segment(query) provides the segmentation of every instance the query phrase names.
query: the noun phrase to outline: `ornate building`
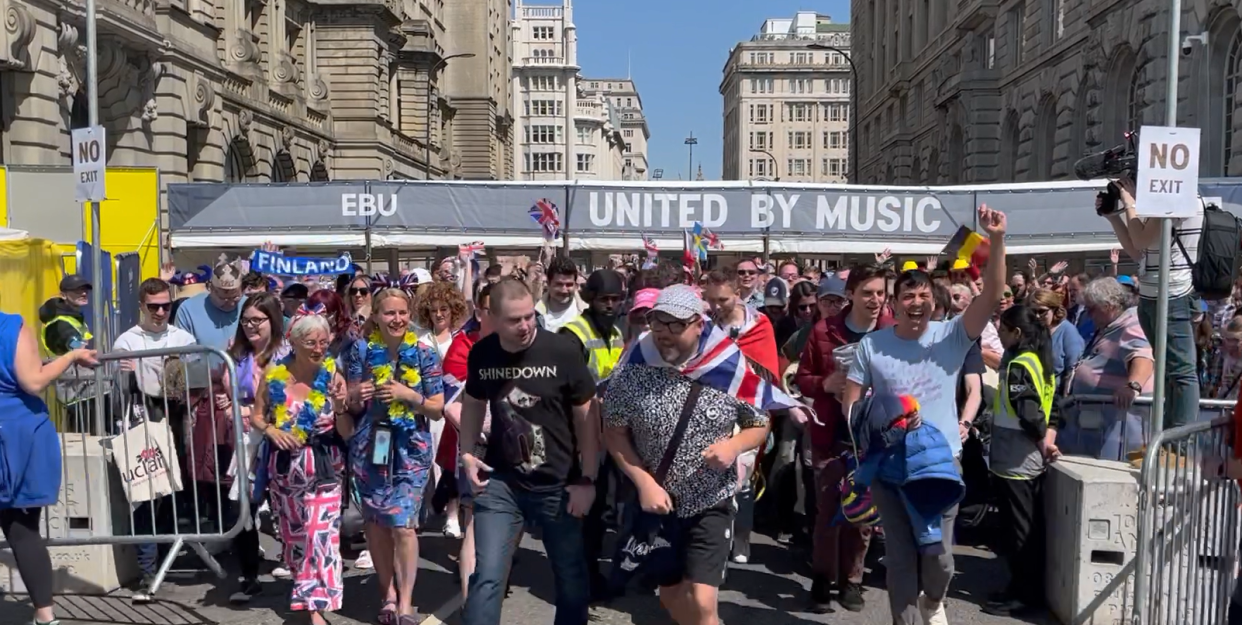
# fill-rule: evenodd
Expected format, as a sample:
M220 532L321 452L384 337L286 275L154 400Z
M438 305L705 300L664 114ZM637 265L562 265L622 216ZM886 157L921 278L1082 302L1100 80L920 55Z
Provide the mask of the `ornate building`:
M437 81L453 69L453 41L469 32L446 33L442 0L98 0L99 122L107 128L109 166L156 166L165 181L303 181L332 179L462 177L463 151L452 139L508 144L507 95L481 94L498 102L485 133L456 133L454 97L441 91ZM27 165L69 165L70 129L88 125L85 78L84 0L0 0L6 28L0 29L0 111L3 162ZM487 165L471 168L471 176L503 177L504 152ZM488 37L486 20L457 19L454 28L479 28L476 39ZM451 0L463 4L495 4L495 0ZM497 46L506 55L507 41ZM507 74L499 82L507 89Z
M1123 131L1146 125L1164 125L1168 4L1160 0L1008 0L853 0L855 59L860 71L860 181L875 183L945 184L1044 180L1073 178L1073 164L1082 154L1121 144ZM1183 45L1179 73L1178 125L1202 127L1201 172L1203 176L1242 175L1242 120L1238 90L1242 82L1242 25L1237 4L1218 0L1185 0L1182 21Z

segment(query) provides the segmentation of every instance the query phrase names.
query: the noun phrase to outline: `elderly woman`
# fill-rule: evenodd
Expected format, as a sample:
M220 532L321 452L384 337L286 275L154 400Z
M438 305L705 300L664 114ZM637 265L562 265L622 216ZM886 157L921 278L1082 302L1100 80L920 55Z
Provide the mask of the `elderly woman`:
M1101 277L1087 284L1082 291L1083 306L1098 330L1083 352L1084 356L1073 370L1068 386L1071 396L1104 395L1112 398L1104 402L1094 401L1081 402L1067 410L1067 428L1057 443L1065 453L1114 460L1123 459L1130 452L1140 449L1145 443L1145 435L1147 408L1136 409L1133 405L1138 395L1151 391L1154 360L1151 347L1139 323L1138 316L1127 289L1111 277Z
M393 287L374 294L372 319L368 322L366 339L360 343L348 366L353 411L361 414L349 445L350 462L359 493L369 549L376 570L382 605L378 621L383 625L419 623L411 600L418 563L418 541L416 531L423 497L435 456L430 423L441 419L444 400L438 352L418 341L410 322L412 304L407 293Z
M353 421L345 413L345 384L329 354L331 335L328 320L319 312L302 309L292 319L288 337L293 353L268 365L256 393L251 414L252 427L265 435L268 447L266 473L255 482L266 483L275 518L279 519L285 565L294 575L290 606L293 611L309 611L312 625L327 625L323 613L339 610L344 596L342 562L339 550L344 458L337 440L352 435Z
M1051 341L1053 374L1059 389L1065 380L1065 373L1073 369L1083 352L1086 343L1071 322L1066 320L1066 312L1063 295L1052 290L1041 288L1031 292L1028 298L1028 306L1044 324L1050 332Z

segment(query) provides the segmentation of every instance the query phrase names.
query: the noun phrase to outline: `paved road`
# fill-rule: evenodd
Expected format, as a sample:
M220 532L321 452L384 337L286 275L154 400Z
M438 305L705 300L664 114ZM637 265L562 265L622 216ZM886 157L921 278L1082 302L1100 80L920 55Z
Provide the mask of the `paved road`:
M57 598L60 617L66 622L129 625L174 625L306 623L305 616L288 613L285 595L289 584L264 577L267 591L244 609L227 604L231 586L216 581L210 574L188 568L172 572L154 604L134 605L123 590L106 597L68 596ZM870 625L888 622L882 567L868 570L866 610L858 615L842 611L827 615L803 613L809 582L805 556L797 549L778 544L763 535L754 535L751 564L734 566L720 596L720 612L724 624L802 625L822 623ZM416 589L416 604L424 615L424 625L458 625L459 588L456 573L456 542L430 532L421 539L421 566ZM986 616L980 610L980 602L1004 578L1003 567L989 551L965 546L957 548L958 573L948 605L949 620L956 625L998 625L1016 623L1055 623L1050 617L1023 621ZM539 541L526 537L513 574L513 593L504 605L504 625L548 625L553 619L551 575ZM654 596L627 596L609 605L592 609L592 620L603 625L664 625L671 623ZM380 602L371 573L351 570L347 573L345 608L330 620L335 624L371 624ZM9 596L0 601L0 625L28 624L31 616L23 597ZM269 570L274 564L276 543L264 536ZM192 566L194 560L187 558L181 561Z

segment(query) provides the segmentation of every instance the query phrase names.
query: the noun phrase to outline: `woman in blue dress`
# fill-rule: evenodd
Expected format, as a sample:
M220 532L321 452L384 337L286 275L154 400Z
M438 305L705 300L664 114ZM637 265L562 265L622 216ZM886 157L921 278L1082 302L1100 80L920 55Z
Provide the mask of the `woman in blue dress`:
M62 471L61 448L55 426L49 419L47 407L40 395L73 364L96 366L95 350L74 349L43 365L34 331L24 325L20 315L0 313L0 525L35 608L34 623L38 625L57 623L53 609L53 571L48 550L39 528L42 509L58 501Z
M411 600L418 563L417 524L425 487L434 461L430 420L442 418L443 390L439 357L433 350L419 343L410 323L412 306L408 293L390 287L373 295L372 315L347 367L352 411L358 414L355 433L350 441L350 461L366 525L367 542L383 597L379 620L382 625L403 625L420 623Z

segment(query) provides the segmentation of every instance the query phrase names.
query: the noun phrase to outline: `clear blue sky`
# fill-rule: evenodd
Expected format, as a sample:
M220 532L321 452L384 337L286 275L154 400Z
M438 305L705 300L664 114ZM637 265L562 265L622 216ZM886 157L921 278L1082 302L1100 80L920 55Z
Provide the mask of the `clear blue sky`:
M629 71L640 92L651 133L649 171L662 167L666 179L674 179L688 167L688 153L684 141L691 131L700 140L694 151L695 165L702 164L705 179L718 179L721 171L722 127L722 98L718 92L723 67L733 46L757 33L765 18L791 17L800 9L830 15L835 23L847 23L850 18L848 0L578 0L573 2L574 20L578 30L579 62L584 77L626 77L629 56ZM524 0L524 4L561 4L556 0Z

